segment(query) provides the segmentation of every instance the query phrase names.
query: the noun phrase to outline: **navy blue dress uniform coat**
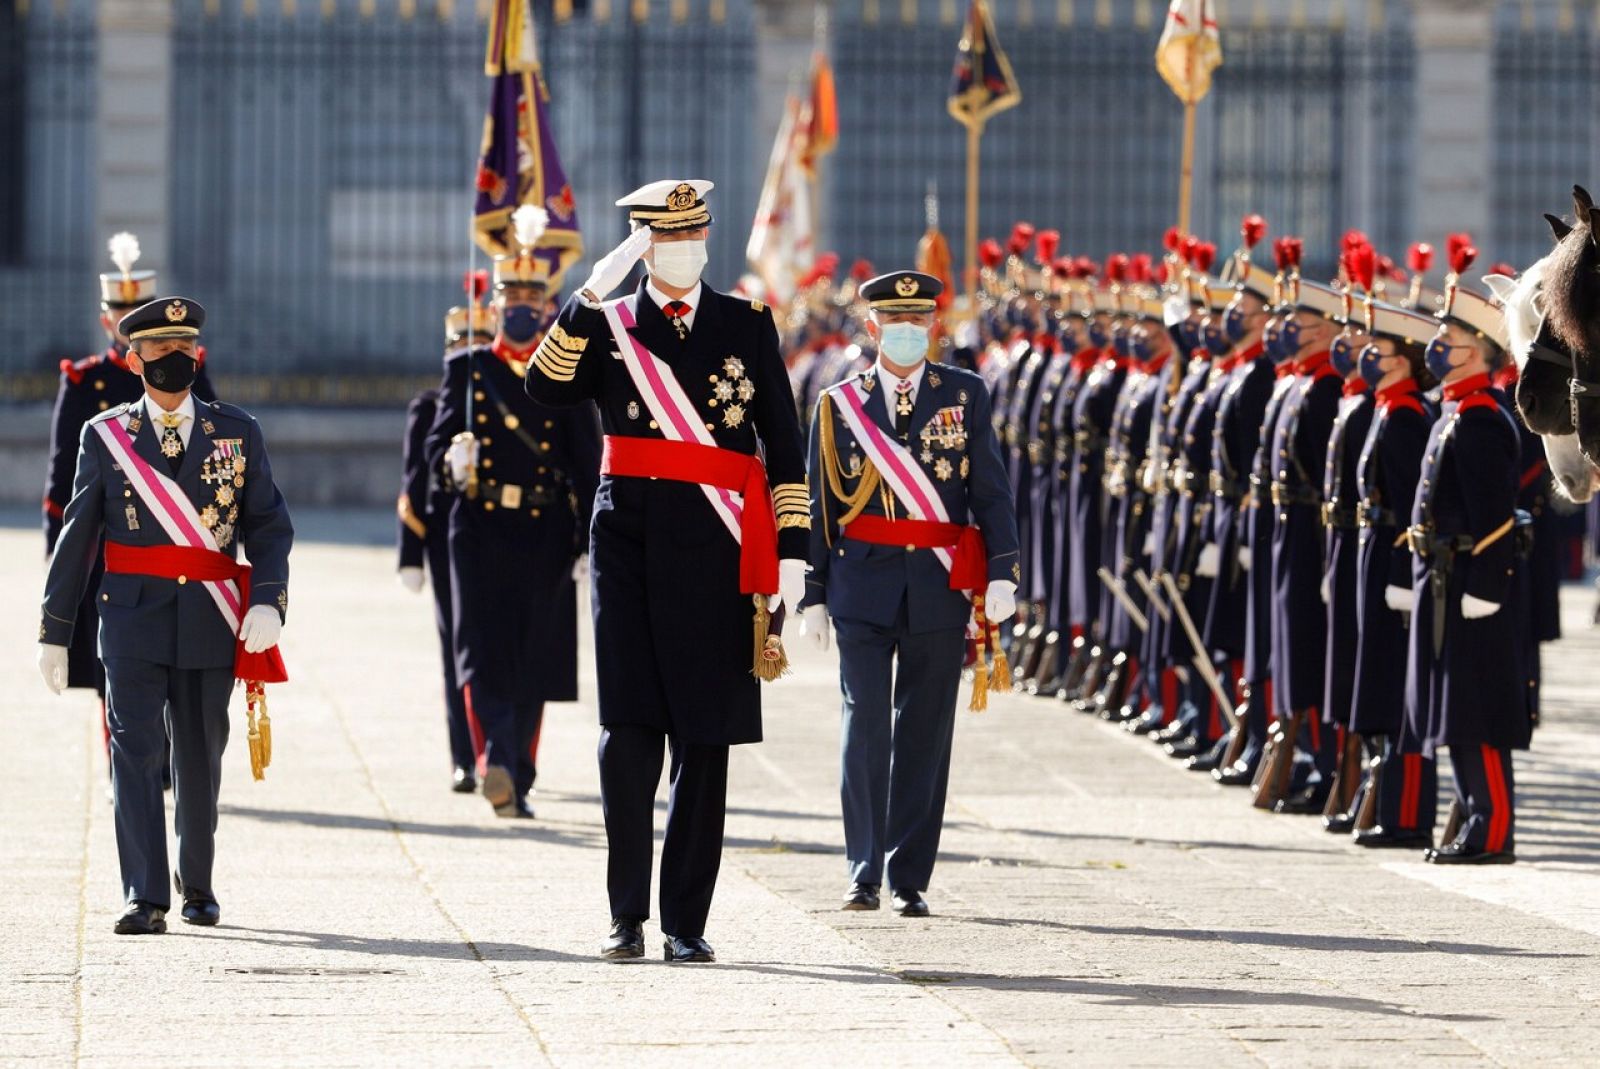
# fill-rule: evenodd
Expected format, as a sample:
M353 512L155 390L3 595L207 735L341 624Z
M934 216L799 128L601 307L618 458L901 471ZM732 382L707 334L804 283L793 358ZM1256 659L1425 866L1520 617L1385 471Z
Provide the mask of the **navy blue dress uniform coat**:
M1055 585L1056 560L1054 552L1057 428L1052 419L1056 398L1065 384L1070 368L1071 354L1063 351L1053 354L1041 373L1041 384L1029 413L1030 438L1027 445L1029 468L1028 534L1021 549L1026 555L1023 561L1028 582L1026 590L1021 592L1029 600L1047 605Z
M427 568L442 654L447 736L454 767L470 771L475 767L475 756L462 687L457 681L448 534L448 525L451 497L443 489L439 463L430 464L425 442L437 414L439 394L437 387L420 391L408 405L402 465L402 490L397 502L399 551L398 567Z
M972 597L950 588L950 575L933 551L854 540L837 522L846 507L832 492L826 466L837 464L843 493L854 496L868 457L843 415L835 386L827 411L835 455L823 455L821 406L810 432L811 509L810 558L806 605L825 604L837 631L844 709L840 785L850 880L877 887L885 878L892 889L926 890L934 867L942 824L966 626L973 610ZM981 377L962 369L930 364L925 366L910 417L907 448L935 488L952 524L976 524L985 541L987 579L1018 580L1016 515L1001 450L990 419L990 399ZM896 424L876 372L868 369L855 380L868 391L865 413L892 440ZM882 483L863 508L862 516L906 518L905 508ZM966 428L965 436L922 436L929 426Z
M1271 554L1277 517L1271 498L1275 454L1273 437L1278 414L1296 382L1293 363L1286 362L1275 365L1273 386L1263 413L1258 439L1250 465L1250 485L1241 521L1241 548L1248 551L1250 563L1247 572L1247 597L1245 627L1244 680L1253 685L1268 683L1273 679L1275 668L1272 659L1273 575ZM1252 700L1250 712L1265 715L1266 707L1263 701ZM1265 732L1265 720L1259 722L1260 730ZM1252 719L1252 730L1259 723Z
M672 480L604 476L595 496L590 545L601 724L646 726L687 742L709 745L751 744L762 739L759 682L752 673L753 598L739 592L739 547L697 485ZM688 338L682 341L641 280L635 295L635 338L670 367L719 447L748 455L762 451L774 496L805 487L803 443L771 312L763 304L701 288ZM572 297L536 353L524 384L530 396L550 406L597 401L605 435L663 439L618 352L603 312ZM807 553L806 513L779 515L779 557L804 560ZM732 402L719 401L719 387L730 383L736 388ZM749 382L748 400L741 400L737 386Z
M1050 417L1055 445L1049 492L1053 503L1051 509L1053 525L1048 552L1052 559L1051 582L1048 598L1047 627L1065 637L1069 632L1070 556L1072 541L1070 498L1071 479L1076 467L1076 448L1073 418L1077 397L1094 366L1100 361L1101 349L1087 348L1078 351L1070 359L1067 373L1052 402Z
M1068 621L1072 628L1088 631L1099 622L1102 590L1097 571L1104 563L1103 535L1107 520L1103 480L1112 414L1128 370L1128 358L1119 354L1103 360L1090 371L1076 395L1072 418L1076 462L1070 471L1068 512L1071 529L1068 559Z
M1356 595L1358 626L1349 729L1361 735L1397 739L1406 713L1406 669L1400 654L1407 640L1407 620L1387 605L1385 591L1388 586L1412 588L1412 552L1405 537L1420 477L1420 466L1435 415L1421 397L1414 380L1409 380L1380 392L1358 462L1358 537Z
M1052 353L1036 344L1023 361L1015 386L1009 394L1005 428L1011 496L1016 508L1020 562L1031 563L1031 542L1034 459L1038 455L1036 409ZM1032 590L1034 580L1030 574L1024 592Z
M126 365L126 350L114 343L104 351L75 361L61 360L61 376L52 414L50 450L42 511L47 554L53 551L71 493L82 428L90 419L119 405L133 403L144 396L143 380ZM69 646L68 686L104 690L104 673L96 652L98 637L98 609L93 595L98 587L100 564L98 558L77 617L80 623ZM199 400L215 400L215 394L206 371L203 346L198 354L199 368L191 391Z
M1146 364L1136 366L1127 377L1112 428L1113 471L1109 474L1107 488L1114 510L1114 530L1109 543L1116 558L1109 570L1124 582L1124 591L1147 618L1151 615L1141 587L1131 579L1132 568L1147 566L1143 553L1145 540L1150 528L1151 494L1142 483L1148 459L1152 425L1161 400L1162 372L1170 358L1169 352ZM1107 644L1117 652L1136 651L1142 636L1120 601L1113 603L1106 633Z
M543 702L577 699L577 644L576 589L571 577L574 560L583 552L583 534L598 477L600 442L592 409L560 410L537 403L524 392L522 370L481 345L448 355L438 408L426 445L431 467L442 463L452 438L470 428L480 442L476 495L460 486L450 507L448 530L457 681L485 735L485 763L511 770L519 798L532 786L533 772L529 750L537 734Z
M1441 746L1469 749L1485 745L1501 750L1527 748L1531 735L1517 628L1522 619L1513 523L1521 451L1513 418L1488 389L1484 375L1449 386L1422 458L1420 483L1411 515L1415 608L1409 646L1408 718L1429 757ZM1435 558L1424 559L1421 527L1435 539L1459 538L1466 548L1454 554L1442 576L1434 573ZM1500 605L1500 610L1485 618L1466 620L1460 611L1463 594ZM1443 630L1439 653L1434 649L1435 584L1443 580Z
M116 830L124 898L166 909L170 904L171 872L167 863L161 771L169 732L179 852L178 869L187 890L210 898L221 759L229 731L227 708L232 686L237 639L202 583L132 574L103 574L95 592L100 610L99 654L106 667ZM271 606L282 616L287 612L288 558L294 535L289 512L273 480L263 433L254 418L234 405L196 400L189 442L173 480L205 518L214 510L220 550L235 559L242 546L253 569L248 607ZM72 636L78 607L105 540L136 546L170 545L170 541L93 427L99 422L127 417L132 406L119 405L94 418L82 429L74 485L47 577L40 642L65 645ZM142 414L132 436L134 451L163 475L171 472L153 420ZM243 487L227 486L231 504L223 505L208 462L225 448L244 458Z
M1238 355L1240 361L1229 374L1214 420L1208 478L1212 508L1207 522L1208 540L1219 548L1219 573L1214 582L1201 631L1207 646L1233 660L1243 659L1245 647L1246 601L1249 591L1248 576L1239 559L1249 491L1251 466L1260 441L1262 425L1274 383L1273 365L1259 342Z
M1320 591L1324 570L1321 513L1321 481L1332 427L1342 389L1340 377L1330 364L1328 352L1301 358L1295 366L1295 383L1289 390L1274 420L1270 462L1275 519L1272 538L1272 667L1275 703L1281 712L1319 708L1323 699L1327 618Z
M1359 639L1357 599L1359 531L1357 523L1358 477L1362 449L1374 417L1374 397L1364 382L1346 383L1329 438L1323 474L1324 559L1329 600L1326 606L1326 644L1322 712L1324 723L1344 727L1351 722L1355 665Z
M1183 595L1184 605L1198 629L1211 599L1212 578L1198 575L1196 569L1201 551L1207 542L1212 501L1209 476L1215 423L1232 367L1224 363L1212 366L1203 386L1190 405L1181 438L1177 441L1170 479L1176 499L1169 554L1165 570L1172 574ZM1165 629L1166 640L1165 657L1170 664L1187 665L1198 651L1194 650L1187 633L1180 621Z

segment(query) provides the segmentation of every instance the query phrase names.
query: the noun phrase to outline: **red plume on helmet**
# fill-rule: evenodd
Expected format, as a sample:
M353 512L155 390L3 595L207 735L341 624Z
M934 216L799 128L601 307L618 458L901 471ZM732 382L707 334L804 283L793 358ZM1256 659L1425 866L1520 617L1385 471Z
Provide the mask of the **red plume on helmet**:
M858 259L852 265L850 272L851 278L859 283L871 279L876 273L873 265L865 259Z
M1407 259L1408 266L1414 273L1421 274L1426 272L1431 268L1435 254L1434 248L1430 243L1418 242L1411 245L1408 250Z
M1019 258L1024 255L1033 241L1035 233L1035 229L1032 224L1025 222L1018 222L1014 226L1008 241L1007 249L1010 254Z
M1043 265L1052 263L1059 248L1061 237L1060 232L1051 228L1037 232L1035 244L1037 261Z
M1364 245L1371 246L1370 240L1364 232L1358 229L1352 229L1345 232L1341 240L1341 250L1347 250Z
M1486 273L1503 275L1507 277L1514 278L1518 275L1518 271L1510 263L1503 261L1498 261L1491 265Z
M1127 275L1128 281L1138 283L1146 283L1150 281L1152 265L1151 258L1148 254L1141 253L1130 257Z
M1478 251L1472 243L1470 235L1463 233L1450 235L1448 242L1448 258L1451 272L1459 276L1466 272L1478 255Z
M1051 266L1051 272L1056 279L1067 280L1075 277L1075 262L1069 255L1053 259Z
M1300 237L1289 237L1284 239L1291 266L1297 269L1302 265L1304 242Z
M490 280L489 270L484 269L478 269L464 273L462 283L470 303L477 305L488 291Z
M1241 221L1241 238L1246 249L1252 249L1265 237L1268 227L1267 223L1263 216L1253 213L1245 215Z
M1164 260L1155 265L1152 272L1152 281L1158 286L1165 286L1169 278L1168 264Z
M1190 263L1198 272L1209 273L1215 261L1218 249L1214 243L1198 241L1195 243Z
M1167 228L1163 237L1163 247L1173 253L1179 253L1184 242L1184 235L1177 226Z
M1465 232L1448 234L1446 242L1446 256L1447 264L1454 261L1459 250L1473 245L1473 240L1470 234Z
M979 258L983 265L991 269L998 268L1003 261L1004 255L1002 248L994 238L986 238L980 245L978 250Z
M1377 266L1376 252L1369 243L1356 243L1347 247L1343 255L1343 262L1346 273L1351 283L1370 293L1374 289Z
M1099 265L1088 256L1080 255L1074 261L1075 278L1088 279L1097 275L1100 269Z
M1391 280L1401 282L1407 281L1407 273L1399 267L1393 259L1386 255L1379 255L1377 262L1377 272L1380 277Z
M1105 278L1108 283L1123 283L1127 278L1129 263L1129 257L1121 252L1108 256L1105 267Z

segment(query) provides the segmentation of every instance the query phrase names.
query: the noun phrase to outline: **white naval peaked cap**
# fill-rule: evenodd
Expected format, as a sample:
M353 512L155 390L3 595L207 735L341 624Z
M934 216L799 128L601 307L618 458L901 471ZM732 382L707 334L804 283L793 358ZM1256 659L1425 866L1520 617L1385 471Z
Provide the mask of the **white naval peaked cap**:
M657 231L670 231L699 228L707 225L713 220L703 198L714 189L714 182L698 179L667 179L646 184L616 201L616 206L629 208L629 220Z

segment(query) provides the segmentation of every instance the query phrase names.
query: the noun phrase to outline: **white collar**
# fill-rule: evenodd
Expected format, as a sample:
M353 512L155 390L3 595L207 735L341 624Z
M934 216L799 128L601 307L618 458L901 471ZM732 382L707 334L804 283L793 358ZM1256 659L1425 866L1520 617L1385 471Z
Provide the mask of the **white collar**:
M671 298L657 287L653 276L647 276L646 293L655 304L664 311L666 305L675 300L680 300L689 306L690 310L683 318L685 326L692 330L693 325L703 293L703 283L698 281L692 291L681 298Z
M899 385L903 380L911 383L910 393L914 403L927 367L927 360L920 363L911 374L904 379L885 368L880 360L873 363L874 370L878 377L879 383L887 395L892 395L897 392Z

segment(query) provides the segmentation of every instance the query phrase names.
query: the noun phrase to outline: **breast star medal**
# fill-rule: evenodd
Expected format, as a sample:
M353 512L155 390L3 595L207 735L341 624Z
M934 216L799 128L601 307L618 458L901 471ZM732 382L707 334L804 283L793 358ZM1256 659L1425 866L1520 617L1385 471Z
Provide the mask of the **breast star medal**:
M745 417L745 409L740 404L729 404L723 411L723 423L730 429L735 429L742 425Z
M953 473L952 466L947 458L939 457L934 466L934 472L937 478L942 481L946 481L950 479Z
M200 518L203 525L208 529L215 528L219 520L219 514L217 508L212 505L207 505L200 511Z

